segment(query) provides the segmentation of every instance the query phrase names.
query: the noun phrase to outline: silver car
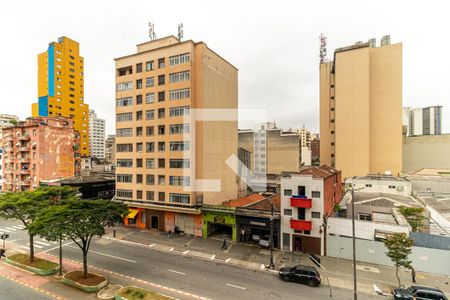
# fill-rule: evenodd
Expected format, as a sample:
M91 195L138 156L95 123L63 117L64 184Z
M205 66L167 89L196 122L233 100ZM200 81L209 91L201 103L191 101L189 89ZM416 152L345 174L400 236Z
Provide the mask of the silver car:
M259 241L259 245L263 247L267 247L266 248L270 247L270 237L269 235L265 235L261 237Z

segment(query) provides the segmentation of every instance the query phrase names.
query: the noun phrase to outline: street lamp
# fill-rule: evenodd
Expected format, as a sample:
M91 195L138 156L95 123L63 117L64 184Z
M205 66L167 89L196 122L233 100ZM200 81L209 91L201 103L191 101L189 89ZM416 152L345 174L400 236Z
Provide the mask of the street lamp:
M353 254L353 269L354 289L354 300L357 300L357 282L356 261L356 249L355 228L355 215L354 194L355 190L354 183L352 180L351 190L351 194L352 214L352 234ZM362 187L357 189L357 190L361 190L365 187ZM353 180L356 178L354 175Z

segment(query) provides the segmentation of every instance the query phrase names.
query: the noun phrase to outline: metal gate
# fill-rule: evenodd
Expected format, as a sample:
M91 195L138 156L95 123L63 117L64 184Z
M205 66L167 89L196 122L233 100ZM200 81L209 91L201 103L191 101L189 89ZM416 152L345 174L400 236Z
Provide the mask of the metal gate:
M194 235L194 224L195 226L194 217L191 215L178 213L177 215L176 213L176 226L182 231L187 234Z

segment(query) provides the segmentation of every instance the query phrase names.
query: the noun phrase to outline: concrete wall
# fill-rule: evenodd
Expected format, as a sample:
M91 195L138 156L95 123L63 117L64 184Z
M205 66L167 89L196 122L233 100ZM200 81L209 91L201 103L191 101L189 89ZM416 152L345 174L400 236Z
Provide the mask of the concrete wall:
M450 134L445 134L443 135L428 135L407 137L403 139L403 172L407 172L423 168L434 168L439 169L450 168Z
M420 247L439 249L446 250L450 250L450 237L448 236L440 236L417 232L411 232L410 235L411 238L414 239L414 245Z
M448 250L433 249L414 246L409 257L411 260L414 267L417 271L426 272L450 276L450 268L448 268L449 258L449 254ZM356 257L357 261L378 264L388 266L393 266L392 262L386 255L387 250L383 242L356 239ZM352 238L333 236L327 236L327 256L351 260L353 256L352 247Z

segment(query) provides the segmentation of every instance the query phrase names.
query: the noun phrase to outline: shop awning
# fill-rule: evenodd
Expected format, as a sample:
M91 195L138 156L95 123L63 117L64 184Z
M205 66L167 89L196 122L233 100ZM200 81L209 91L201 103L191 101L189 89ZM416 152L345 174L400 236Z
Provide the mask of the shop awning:
M134 219L138 213L140 211L137 209L129 209L129 215L128 213L127 218L129 218Z

